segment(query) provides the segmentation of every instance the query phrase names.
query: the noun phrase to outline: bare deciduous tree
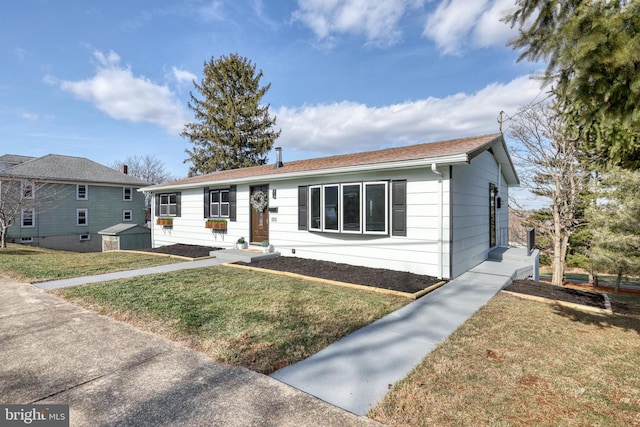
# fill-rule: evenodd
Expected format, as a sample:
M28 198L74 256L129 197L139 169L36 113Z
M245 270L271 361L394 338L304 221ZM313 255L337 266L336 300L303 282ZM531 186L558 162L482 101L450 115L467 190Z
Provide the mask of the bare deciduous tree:
M112 168L119 170L122 165L126 165L128 169L128 174L149 183L149 185L167 182L175 179L170 173L166 171L164 164L156 157L152 155L143 155L145 156L133 155L135 156L130 156L123 160L116 161L112 164ZM145 206L149 208L151 200L151 193L145 193Z
M523 184L534 194L550 200L553 220L552 241L553 254L552 261L553 268L552 283L559 286L563 283L564 269L569 239L580 224L577 214L580 198L588 186L590 172L585 170L580 160L580 153L577 142L566 138L565 122L552 103L548 102L525 107L519 111L511 128L510 135L519 145L513 149L514 157L518 160Z
M25 224L35 224L37 215L54 208L63 191L60 185L23 179L4 175L0 181L0 248L7 248L6 240L9 228L17 223Z

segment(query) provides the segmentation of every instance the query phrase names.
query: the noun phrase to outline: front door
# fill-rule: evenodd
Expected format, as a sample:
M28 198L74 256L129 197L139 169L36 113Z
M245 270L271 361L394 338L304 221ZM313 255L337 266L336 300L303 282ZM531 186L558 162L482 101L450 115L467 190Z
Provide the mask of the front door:
M250 193L251 229L251 243L259 243L265 240L268 240L268 227L269 223L268 210L268 185L261 186L255 186L250 188Z

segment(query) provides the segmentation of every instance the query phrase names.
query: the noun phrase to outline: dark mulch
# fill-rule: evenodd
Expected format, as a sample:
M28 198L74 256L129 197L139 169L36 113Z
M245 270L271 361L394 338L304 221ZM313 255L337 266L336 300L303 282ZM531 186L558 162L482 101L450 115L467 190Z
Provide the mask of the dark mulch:
M603 294L582 291L548 284L531 280L518 280L503 289L503 290L546 298L550 299L604 309L606 308Z
M418 292L440 281L434 277L384 269L362 267L338 263L305 259L301 258L280 256L275 258L255 261L250 264L243 264L248 266L273 270L290 272L312 277L398 291L409 293Z
M164 246L156 248L150 248L142 249L143 252L159 253L194 258L208 257L211 251L220 250L224 248L182 244L175 244L173 245Z

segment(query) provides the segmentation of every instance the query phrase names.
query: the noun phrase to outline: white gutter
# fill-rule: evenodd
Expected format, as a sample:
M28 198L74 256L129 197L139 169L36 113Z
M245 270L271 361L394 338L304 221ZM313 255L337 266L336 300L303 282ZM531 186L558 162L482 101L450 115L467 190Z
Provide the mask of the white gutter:
M443 274L443 209L444 204L443 201L443 173L437 170L437 166L436 162L431 164L431 169L434 174L438 175L439 184L439 204L438 215L439 219L438 236L438 265L439 273L438 278L442 280Z
M171 190L176 189L186 189L203 187L212 184L218 185L233 184L241 184L254 183L258 181L264 181L273 182L293 179L336 174L352 174L370 171L379 171L383 170L419 168L432 164L447 165L465 163L470 163L467 154L459 154L457 155L402 161L379 163L373 163L352 166L321 169L309 171L300 171L248 176L236 178L231 178L223 180L217 180L214 178L209 181L200 181L192 183L170 185L172 184L144 187L137 191L146 192L154 192Z

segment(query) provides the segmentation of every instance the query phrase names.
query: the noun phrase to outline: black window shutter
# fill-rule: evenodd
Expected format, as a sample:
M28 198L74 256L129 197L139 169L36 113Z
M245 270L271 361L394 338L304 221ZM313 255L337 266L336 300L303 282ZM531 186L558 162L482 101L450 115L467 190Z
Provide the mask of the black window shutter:
M177 192L176 195L176 217L180 217L181 215L181 192Z
M402 180L403 181L392 181L392 236L407 236L406 223L406 181Z
M154 194L155 208L155 216L160 216L160 194Z
M307 230L308 228L308 186L298 186L298 230Z
M209 193L209 187L205 187L204 190L203 200L204 202L204 218L208 218L210 215L210 205L209 200L210 202Z
M237 203L237 198L236 194L237 190L235 185L231 185L229 189L229 220L232 221L236 221Z

